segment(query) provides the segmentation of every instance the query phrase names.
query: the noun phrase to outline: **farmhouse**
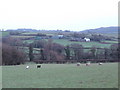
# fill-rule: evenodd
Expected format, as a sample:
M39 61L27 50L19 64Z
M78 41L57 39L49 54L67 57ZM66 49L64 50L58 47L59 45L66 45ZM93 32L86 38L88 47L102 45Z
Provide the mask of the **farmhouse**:
M89 38L85 38L83 39L87 42L90 42L90 39Z
M58 35L59 38L63 38L64 35Z

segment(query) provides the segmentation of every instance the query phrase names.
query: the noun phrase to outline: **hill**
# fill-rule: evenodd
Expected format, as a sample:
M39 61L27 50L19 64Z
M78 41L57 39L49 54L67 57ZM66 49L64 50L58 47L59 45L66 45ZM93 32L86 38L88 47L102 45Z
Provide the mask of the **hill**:
M112 33L118 33L118 27L116 26L114 27L104 27L93 29L89 29L81 31L81 32L86 33L97 33L108 34L112 34L110 33L114 34Z

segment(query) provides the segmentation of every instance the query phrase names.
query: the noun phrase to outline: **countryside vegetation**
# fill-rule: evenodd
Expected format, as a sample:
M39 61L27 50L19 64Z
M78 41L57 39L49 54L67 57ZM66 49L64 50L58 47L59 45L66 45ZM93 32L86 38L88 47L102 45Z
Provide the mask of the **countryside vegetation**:
M2 62L0 63L2 66L2 76L3 74L2 81L2 87L5 88L117 88L118 86L118 62L120 51L118 45L118 37L116 37L116 34L112 35L105 33L106 34L100 33L94 33L90 31L84 32L75 32L67 30L64 31L60 30L45 30L23 29L18 29L16 30L11 30L1 31L2 34L0 43L3 43L0 47L2 51ZM86 67L85 64L89 61L92 63L90 67ZM36 65L42 65L42 69L36 69ZM78 67L75 64L79 62L83 64ZM97 66L99 65L95 63L99 63L100 62L105 63L101 66ZM25 69L26 65L31 67L29 69Z
M116 62L118 59L118 54L119 50L118 45L118 38L112 36L112 37L101 34L92 33L84 33L78 32L80 33L75 32L65 31L57 30L59 31L48 31L48 33L45 31L30 30L26 31L14 30L9 30L7 31L3 31L2 34L2 47L3 45L2 51L3 55L2 53L3 58L2 63L4 65L17 65L25 63L27 61L33 61L33 62L37 61L40 63L43 63L38 61L43 61L45 62L49 61L53 62L58 61L76 61L78 60L82 62L85 62L90 59L94 61L91 62L98 62L99 60L103 60L103 62L111 61L112 62ZM90 39L90 41L85 41L84 37Z

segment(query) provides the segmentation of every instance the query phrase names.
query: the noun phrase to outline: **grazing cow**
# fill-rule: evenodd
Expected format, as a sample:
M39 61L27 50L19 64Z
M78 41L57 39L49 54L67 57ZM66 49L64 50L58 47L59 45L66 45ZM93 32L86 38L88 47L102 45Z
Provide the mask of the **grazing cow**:
M90 66L90 62L89 62L85 64L87 65L85 66Z
M30 66L26 66L26 69L30 68L28 67Z
M41 68L41 65L37 65L37 68Z
M80 66L80 63L77 63L77 66Z

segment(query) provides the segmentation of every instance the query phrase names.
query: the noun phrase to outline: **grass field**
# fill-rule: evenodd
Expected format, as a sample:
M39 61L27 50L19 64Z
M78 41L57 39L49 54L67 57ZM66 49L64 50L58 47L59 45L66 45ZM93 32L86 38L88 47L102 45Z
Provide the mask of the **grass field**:
M34 36L21 36L13 35L10 37L19 38L27 38L36 37Z
M26 33L22 33L22 35L26 35L35 34L35 35L39 33L36 32L30 32Z
M101 65L93 64L90 66L85 66L83 63L81 66L77 67L76 64L44 64L43 63L42 68L38 69L36 68L36 64L30 64L15 66L3 66L2 71L2 80L3 88L117 88L118 86L118 64L116 63L108 63ZM30 67L29 69L25 69L26 65L29 65Z
M2 67L0 65L0 90L1 90L2 86Z
M98 47L102 47L103 48L104 47L109 48L111 44L102 44L98 42L91 42L93 41L89 42L75 42L63 39L54 39L53 42L66 46L66 45L75 44L80 44L84 46L85 47L92 47L93 46Z
M5 31L3 31L1 32L0 30L1 35L0 33L0 36L4 36L2 37L9 35L9 32Z
M113 43L118 43L118 41L109 41L108 42L107 40L103 42L112 43L115 44Z
M104 44L97 42L74 42L64 39L54 39L53 42L56 43L66 46L66 45L75 44L80 44L84 46L85 47L92 47L92 46L106 48L108 48L112 45L110 44ZM31 43L34 41L32 40L25 40L22 42Z

